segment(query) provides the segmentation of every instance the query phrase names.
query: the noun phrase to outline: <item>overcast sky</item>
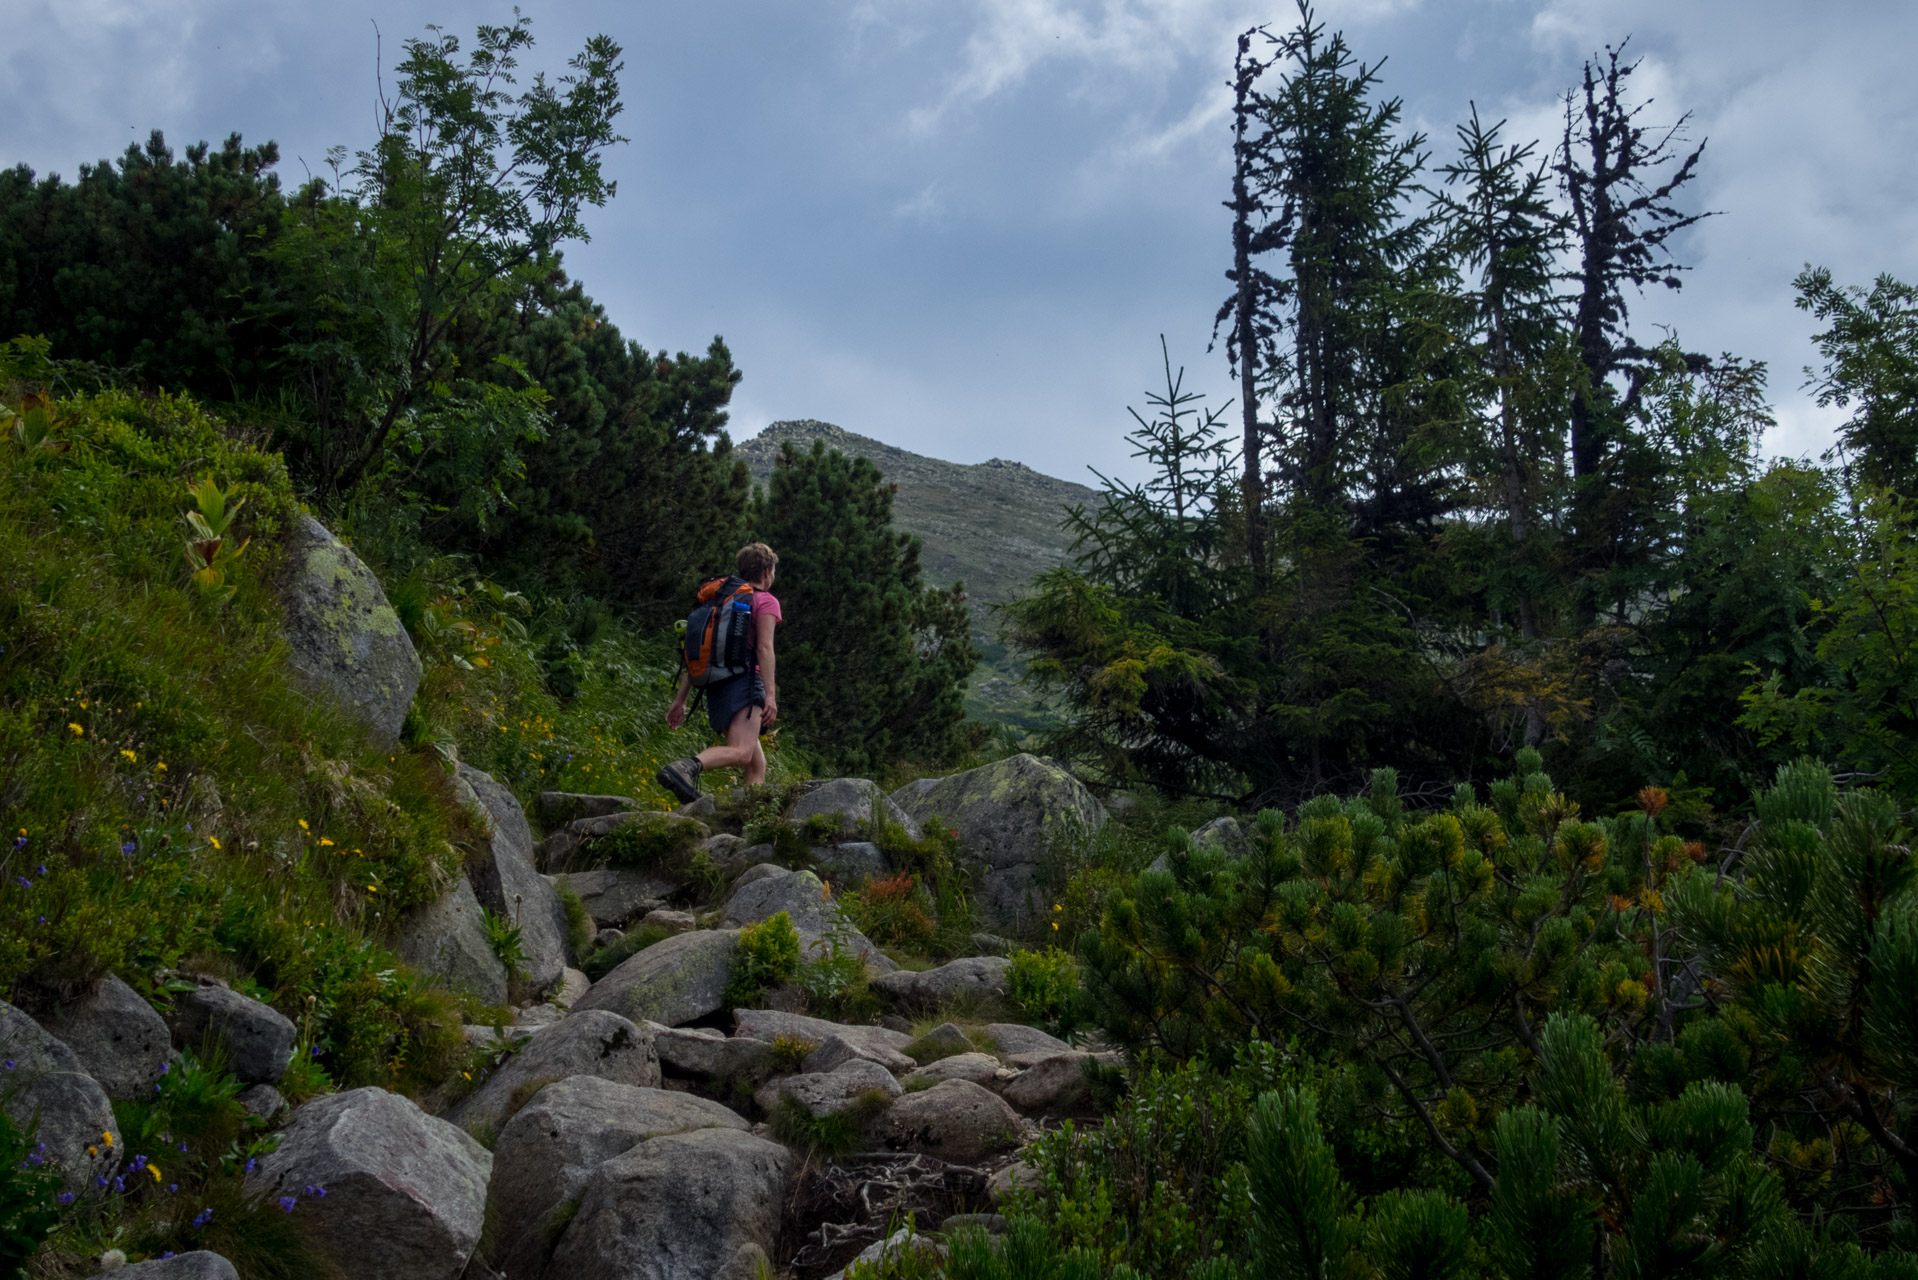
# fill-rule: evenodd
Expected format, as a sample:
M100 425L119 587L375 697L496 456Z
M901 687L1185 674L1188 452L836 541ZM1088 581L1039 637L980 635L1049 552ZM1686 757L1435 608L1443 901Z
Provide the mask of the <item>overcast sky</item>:
M697 350L722 333L745 374L733 411L736 439L780 418L815 417L924 453L970 463L999 455L1078 479L1088 464L1124 470L1124 414L1156 376L1160 333L1200 387L1227 394L1223 357L1205 350L1227 259L1225 81L1235 32L1254 22L1290 23L1289 0L566 0L530 0L538 43L527 69L559 68L591 33L606 31L626 47L624 145L609 160L621 190L567 262L628 336L655 348ZM1692 136L1710 139L1691 205L1724 211L1678 245L1694 269L1684 289L1636 304L1646 334L1670 323L1690 348L1767 360L1781 425L1768 443L1775 453L1819 452L1831 423L1800 391L1812 327L1791 305L1790 278L1809 260L1859 283L1880 272L1918 278L1918 74L1918 3L1874 0L1328 0L1319 11L1367 59L1388 58L1383 80L1443 159L1470 101L1518 135L1550 136L1583 57L1629 35L1656 120L1692 112ZM399 40L435 22L457 32L510 18L510 5L461 0L289 3L272 0L0 0L0 159L67 174L162 127L175 146L232 133L279 141L289 182L336 144L363 145L372 132L377 21L391 66Z

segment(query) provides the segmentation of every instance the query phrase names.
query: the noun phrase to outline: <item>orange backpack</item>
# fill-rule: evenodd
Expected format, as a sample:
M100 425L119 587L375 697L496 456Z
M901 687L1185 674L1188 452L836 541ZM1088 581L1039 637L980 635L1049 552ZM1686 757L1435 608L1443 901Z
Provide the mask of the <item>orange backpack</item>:
M752 671L752 608L754 587L734 575L706 580L699 587L696 606L683 625L682 655L692 687L703 688Z

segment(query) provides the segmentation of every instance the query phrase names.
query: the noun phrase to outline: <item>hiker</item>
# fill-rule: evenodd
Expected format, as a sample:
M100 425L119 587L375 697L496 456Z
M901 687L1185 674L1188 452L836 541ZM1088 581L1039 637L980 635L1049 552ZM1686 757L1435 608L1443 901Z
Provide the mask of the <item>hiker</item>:
M701 607L736 609L749 599L748 655L741 664L747 669L704 687L709 723L726 742L661 767L655 778L684 803L700 797L699 777L707 769L743 766L747 786L764 783L768 768L758 735L778 719L773 632L783 617L779 601L770 593L779 556L764 543L753 542L736 553L736 577L710 581L701 588ZM677 729L684 722L688 694L694 683L694 668L683 662L676 695L666 717L669 728ZM690 631L685 653L690 656L697 644ZM712 661L723 664L726 656L717 654Z

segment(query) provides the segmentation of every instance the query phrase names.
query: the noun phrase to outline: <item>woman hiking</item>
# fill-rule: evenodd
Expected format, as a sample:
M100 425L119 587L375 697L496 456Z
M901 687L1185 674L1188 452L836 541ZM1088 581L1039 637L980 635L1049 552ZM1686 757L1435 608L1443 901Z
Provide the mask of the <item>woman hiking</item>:
M778 557L768 545L756 541L740 549L736 557L736 577L750 587L750 630L752 659L748 671L705 687L708 718L712 728L726 742L664 765L655 776L659 783L684 803L700 797L700 777L704 770L743 766L747 786L764 783L768 768L758 735L777 720L774 630L783 617L779 602L771 593ZM665 716L669 728L677 729L684 721L692 677L689 669L682 667L676 695Z

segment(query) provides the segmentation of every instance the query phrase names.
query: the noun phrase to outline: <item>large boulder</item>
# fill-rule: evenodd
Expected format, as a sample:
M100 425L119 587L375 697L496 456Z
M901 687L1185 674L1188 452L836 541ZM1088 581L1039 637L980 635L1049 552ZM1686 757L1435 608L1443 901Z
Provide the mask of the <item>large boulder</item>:
M509 1002L509 982L507 970L490 943L481 913L482 907L470 883L461 876L443 897L412 912L398 929L394 944L396 954L409 965L486 1004L498 1006Z
M965 852L964 862L978 871L983 881L974 905L992 926L1016 928L1031 921L1040 907L1033 884L1038 866L1057 846L1099 831L1108 819L1106 811L1088 789L1062 767L1028 754L1021 754L922 785L908 785L891 796L904 811L924 825L936 819L958 833Z
M298 1030L288 1017L268 1005L216 984L207 984L179 996L168 1020L174 1045L204 1055L211 1046L223 1053L228 1071L245 1084L277 1084L292 1058Z
M966 1079L947 1079L928 1089L901 1097L874 1124L874 1134L879 1144L889 1150L921 1152L951 1161L968 1162L1017 1146L1025 1130L1020 1117L1001 1097Z
M247 1193L270 1198L295 1197L308 1242L343 1274L359 1280L453 1280L461 1274L481 1235L493 1156L456 1126L425 1114L410 1100L371 1086L319 1098L300 1109L282 1132L278 1149L262 1158L244 1181ZM305 1193L307 1187L324 1188L325 1196Z
M875 818L900 827L914 840L921 838L921 825L871 780L858 778L837 778L813 784L794 804L787 817L796 823L820 816L840 819L842 831L871 837L878 834L870 826Z
M736 887L723 908L723 923L736 927L763 921L785 911L799 937L803 954L810 957L824 953L837 935L873 970L884 973L899 967L851 924L830 896L823 882L810 871L791 871L775 867Z
M929 1010L957 1006L978 1006L1005 993L1010 960L997 956L978 956L957 959L933 969L920 972L901 970L880 975L871 981L870 987L883 1000L899 1008Z
M560 985L568 958L566 914L554 886L535 869L531 829L516 797L489 774L461 763L457 774L488 820L490 835L486 851L468 865L468 875L480 904L519 927L521 953L531 994L540 997Z
M487 1207L492 1262L511 1280L536 1280L594 1168L651 1138L707 1128L748 1129L747 1121L725 1107L690 1094L630 1086L583 1075L549 1085L513 1117L500 1134L495 1150L495 1173L488 1190Z
M422 676L422 665L399 618L385 596L378 579L356 555L314 518L301 514L289 535L282 595L291 668L298 683L316 696L344 707L362 722L380 746L394 744Z
M615 927L623 929L636 919L646 916L670 896L675 887L671 882L629 868L603 868L562 873L549 883L565 882L580 899L597 928Z
M808 856L813 866L832 882L859 885L871 880L891 877L894 868L887 855L876 843L856 841L834 845L811 847Z
M836 1033L820 1043L804 1060L803 1070L813 1073L829 1072L855 1059L874 1063L890 1072L911 1071L917 1065L914 1059L904 1053L860 1037L850 1039Z
M784 1077L764 1085L755 1095L755 1101L762 1111L770 1114L781 1101L792 1100L815 1117L829 1115L861 1105L869 1098L888 1100L901 1095L902 1087L889 1071L875 1063L861 1059L851 1059L832 1070L821 1074L808 1073Z
M550 1280L751 1280L750 1266L774 1244L792 1168L792 1153L777 1143L729 1128L707 1128L653 1138L597 1166L588 1180L578 1207L543 1275Z
M1251 851L1250 836L1237 819L1230 815L1210 820L1191 834L1191 841L1195 847L1217 849L1235 858L1246 857Z
M110 1101L101 1086L86 1074L73 1050L16 1007L0 1001L0 1109L23 1131L32 1125L37 1143L59 1170L68 1189L78 1192L94 1190L96 1177L109 1171L117 1161L118 1129Z
M1094 1054L1083 1052L1065 1052L1042 1058L1005 1083L999 1091L1009 1104L1028 1114L1069 1114L1079 1109L1087 1101L1088 1089L1087 1073L1097 1060Z
M239 1273L231 1262L219 1254L203 1250L189 1252L133 1264L101 1273L101 1279L109 1275L115 1280L239 1280Z
M499 1133L517 1110L548 1084L580 1076L591 1076L634 1087L653 1088L660 1084L660 1067L651 1031L615 1014L600 1010L572 1014L534 1036L452 1112L452 1120L469 1133L487 1138Z
M667 938L635 954L593 984L573 1010L573 1016L589 1010L607 1010L636 1022L650 1021L673 1027L714 1013L724 1007L723 994L729 978L738 936L737 930L700 930Z
M149 1096L163 1073L172 1046L169 1028L163 1018L145 999L116 976L109 974L97 989L60 1007L44 1020L47 1030L71 1048L87 1074L93 1077L113 1099L126 1100Z

